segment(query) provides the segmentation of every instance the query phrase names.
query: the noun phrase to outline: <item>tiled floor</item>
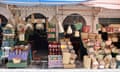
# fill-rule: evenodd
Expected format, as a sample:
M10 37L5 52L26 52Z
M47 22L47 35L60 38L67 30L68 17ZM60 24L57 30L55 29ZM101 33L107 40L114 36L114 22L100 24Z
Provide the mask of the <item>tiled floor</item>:
M48 63L46 62L42 62L38 64L32 64L27 67L30 68L37 69L35 68L42 69L48 69Z

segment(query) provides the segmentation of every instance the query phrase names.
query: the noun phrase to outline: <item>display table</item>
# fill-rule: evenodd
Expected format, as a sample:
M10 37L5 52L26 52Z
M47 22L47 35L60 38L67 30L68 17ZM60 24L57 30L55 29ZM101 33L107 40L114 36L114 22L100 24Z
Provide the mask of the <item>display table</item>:
M21 63L15 64L11 61L10 60L7 64L7 66L8 68L13 67L20 67L18 68L23 67L27 67L27 61L22 61Z
M29 60L30 56L30 52L29 48L26 50L21 50L24 48L18 48L20 47L16 48L13 48L16 50L11 50L9 53L7 66L8 68L11 67L9 68L14 67L27 67L28 64L30 59ZM17 64L16 62L17 60Z

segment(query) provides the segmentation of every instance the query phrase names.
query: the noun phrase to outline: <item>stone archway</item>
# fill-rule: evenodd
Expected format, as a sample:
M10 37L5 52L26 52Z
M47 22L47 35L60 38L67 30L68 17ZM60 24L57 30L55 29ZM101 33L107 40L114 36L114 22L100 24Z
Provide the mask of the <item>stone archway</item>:
M37 56L38 56L42 58L46 57L47 55L48 57L48 47L47 34L46 29L47 31L46 26L46 21L47 17L40 13L33 13L29 15L26 17L26 22L33 17L31 16L34 15L34 19L40 19L45 20L45 24L44 22L39 24L39 23L34 22L33 24L32 24L34 29L33 32L32 37L31 35L32 45L31 43L32 48L31 48L33 52L33 59L34 61ZM37 24L45 26L43 28L45 29L37 29L36 26L39 26ZM35 50L35 54L34 52Z
M78 23L82 23L83 25L82 26L86 25L86 22L84 18L82 18L84 17L79 14L75 13L69 15L64 19L63 24L62 22L65 32L67 32L68 26L71 25L72 30L72 34L70 33L71 34L67 33L69 34L66 33L65 37L70 39L71 42L73 46L73 50L74 49L77 56L77 59L75 59L80 61L81 60L82 62L83 58L83 57L86 53L87 55L87 52L83 45L81 38L81 36L77 36L76 38L75 33L76 28L75 28L74 24ZM81 31L80 28L79 31Z
M0 26L4 27L8 22L8 20L4 15L0 14L1 22L2 25Z
M71 25L73 32L75 29L73 25L77 22L80 22L84 25L82 26L86 25L86 22L84 18L83 19L83 15L82 17L81 15L77 13L75 13L68 15L63 21L62 25L63 25L65 32L67 29L69 24L70 25Z
M42 15L44 14L38 13L33 13L33 14L36 20L37 19L46 19L46 16ZM32 14L30 14L30 15L26 17L26 21L31 18Z

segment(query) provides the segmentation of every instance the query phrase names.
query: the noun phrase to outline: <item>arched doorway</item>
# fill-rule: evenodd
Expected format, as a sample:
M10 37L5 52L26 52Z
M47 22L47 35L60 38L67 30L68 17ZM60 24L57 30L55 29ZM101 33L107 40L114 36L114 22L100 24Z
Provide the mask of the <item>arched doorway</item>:
M37 20L39 19L41 22L40 23L36 22L32 23L34 30L33 28L33 33L31 37L32 42L31 46L32 45L33 59L34 61L37 57L38 60L40 56L40 59L45 58L45 60L48 55L48 44L47 37L46 26L46 22L47 16L46 18L43 14L39 13L34 13L32 14L27 17L26 18L26 22L28 22L28 20L32 18L32 15L34 15L34 19L38 19ZM36 28L38 25L39 27L41 26L44 27L40 29Z
M46 19L46 18L43 14L39 13L33 13L35 19ZM29 20L32 16L32 14L26 17L26 21L28 21L28 18Z
M73 31L75 31L74 24L78 23L76 22L80 22L84 25L82 26L86 25L86 21L85 20L80 14L74 13L69 15L64 19L63 24L64 30L66 31L68 27L68 25L71 25Z
M80 23L79 24L81 23L82 25L80 26L82 26L86 25L86 21L85 20L80 14L74 13L75 14L71 14L66 17L63 22L63 25L65 32L67 32L68 27L69 26L71 26L72 32L72 34L68 34L66 33L65 38L66 36L66 38L70 38L71 43L72 41L73 49L74 49L76 54L77 54L77 60L80 61L81 60L82 61L83 60L83 56L87 54L86 49L87 48L84 48L81 38L81 36L79 36L75 37L74 35L76 30L75 25L76 24ZM80 29L76 31L79 31L79 33L83 30Z
M4 16L0 14L1 24L2 27L4 27L8 22L7 18Z
M48 19L46 16L40 13L33 13L31 14L25 18L25 21L28 22L30 21L28 20L32 18L32 14L34 17L34 19L40 19L42 22L44 26L44 30L46 33L46 19ZM34 21L34 23L35 23L35 22Z

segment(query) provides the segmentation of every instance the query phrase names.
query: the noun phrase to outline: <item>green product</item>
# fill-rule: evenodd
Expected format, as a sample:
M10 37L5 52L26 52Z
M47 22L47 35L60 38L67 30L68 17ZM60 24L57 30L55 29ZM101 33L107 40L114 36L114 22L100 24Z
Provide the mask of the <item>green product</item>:
M101 27L101 25L100 24L96 24L96 29L102 28Z
M78 24L74 24L76 30L81 30L83 24L81 23L76 23Z
M14 64L13 62L9 62L8 64L7 62L7 67L27 67L27 62L17 63L19 64Z

